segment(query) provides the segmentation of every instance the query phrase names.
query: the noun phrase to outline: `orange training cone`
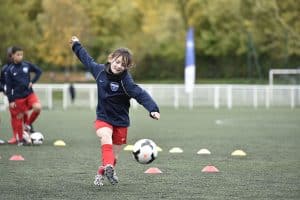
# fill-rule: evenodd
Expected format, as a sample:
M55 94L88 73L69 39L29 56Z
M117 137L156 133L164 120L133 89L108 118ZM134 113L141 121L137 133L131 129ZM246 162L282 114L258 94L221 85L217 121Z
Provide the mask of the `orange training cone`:
M209 165L205 166L202 170L202 172L211 173L215 173L220 171L214 166L212 165Z
M14 161L24 161L25 160L24 157L23 157L20 155L14 155L12 156L11 156L9 160Z
M152 174L159 174L163 172L158 168L152 167L154 168L150 168L148 169L143 173Z

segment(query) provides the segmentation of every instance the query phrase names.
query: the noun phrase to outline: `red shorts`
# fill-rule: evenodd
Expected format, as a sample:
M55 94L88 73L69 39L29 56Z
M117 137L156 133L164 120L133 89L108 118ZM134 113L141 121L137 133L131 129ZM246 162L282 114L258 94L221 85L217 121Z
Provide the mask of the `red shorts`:
M24 98L18 99L15 100L16 107L15 108L11 108L10 110L12 114L24 113L25 112L32 109L32 105L40 102L38 97L35 93L31 93L31 94Z
M127 140L127 133L128 129L129 128L125 127L114 126L104 121L98 120L96 120L94 124L96 131L100 128L106 127L112 129L113 131L112 136L112 140L113 144L119 145L126 144Z

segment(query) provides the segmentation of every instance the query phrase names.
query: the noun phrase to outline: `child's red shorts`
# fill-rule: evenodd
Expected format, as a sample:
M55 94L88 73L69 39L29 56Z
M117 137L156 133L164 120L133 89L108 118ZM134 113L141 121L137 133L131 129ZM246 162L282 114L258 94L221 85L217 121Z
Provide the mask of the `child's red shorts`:
M94 124L96 131L100 128L106 127L109 128L113 130L112 137L113 144L119 145L126 144L127 140L127 137L128 127L124 127L114 126L104 121L98 120L96 120Z
M38 97L35 93L31 93L31 94L24 98L17 99L14 101L16 105L16 107L9 110L11 111L13 115L17 115L19 113L23 113L27 111L32 109L32 105L40 102Z

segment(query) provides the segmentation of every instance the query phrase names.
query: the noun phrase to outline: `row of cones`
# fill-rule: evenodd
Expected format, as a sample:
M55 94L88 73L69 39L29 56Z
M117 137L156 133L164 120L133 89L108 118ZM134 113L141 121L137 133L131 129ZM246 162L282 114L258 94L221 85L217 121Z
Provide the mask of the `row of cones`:
M247 154L242 150L236 150L231 153L232 156L246 156ZM169 153L183 153L183 150L181 148L177 147L174 147L169 150ZM202 155L209 155L212 153L207 149L200 149L197 153L197 154ZM133 149L133 145L128 145L123 149L126 151L132 151ZM161 148L157 146L157 150L159 151L163 151L162 150Z
M216 167L212 165L206 165L201 171L201 172L206 173L218 173L219 171L220 170ZM148 169L143 173L150 174L161 174L162 172L159 168L153 167L152 167ZM232 156L246 156L247 154L242 150L236 150L231 153ZM202 155L209 155L212 153L207 149L200 149L197 153L197 154ZM182 149L178 147L175 147L171 149L168 151L171 153L183 153L183 151ZM123 149L126 151L131 151L133 147L132 145L129 145Z
M159 174L163 172L160 169L155 167L152 167L148 169L143 173L150 174ZM215 166L209 165L205 167L202 170L202 172L209 172L207 173L219 172L219 171ZM15 161L23 161L26 159L21 155L14 155L8 160ZM1 156L0 158L1 160Z
M204 167L201 171L205 173L215 173L219 172L219 169L216 167L212 165L208 165ZM161 174L162 172L159 168L153 167L149 168L143 173L150 174Z
M9 160L14 161L23 161L26 159L21 155L17 154L12 156L9 158ZM62 146L60 147L66 146L66 143L62 140L58 140L54 142L53 145L56 146ZM1 155L0 158L1 160Z

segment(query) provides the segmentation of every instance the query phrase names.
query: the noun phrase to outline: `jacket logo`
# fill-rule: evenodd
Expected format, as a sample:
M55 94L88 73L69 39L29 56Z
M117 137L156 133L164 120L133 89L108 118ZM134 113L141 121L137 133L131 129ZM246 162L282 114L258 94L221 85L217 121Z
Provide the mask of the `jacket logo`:
M111 82L110 85L111 90L114 92L118 90L119 88L119 83L115 82Z
M28 73L28 67L23 67L23 71L24 73Z

